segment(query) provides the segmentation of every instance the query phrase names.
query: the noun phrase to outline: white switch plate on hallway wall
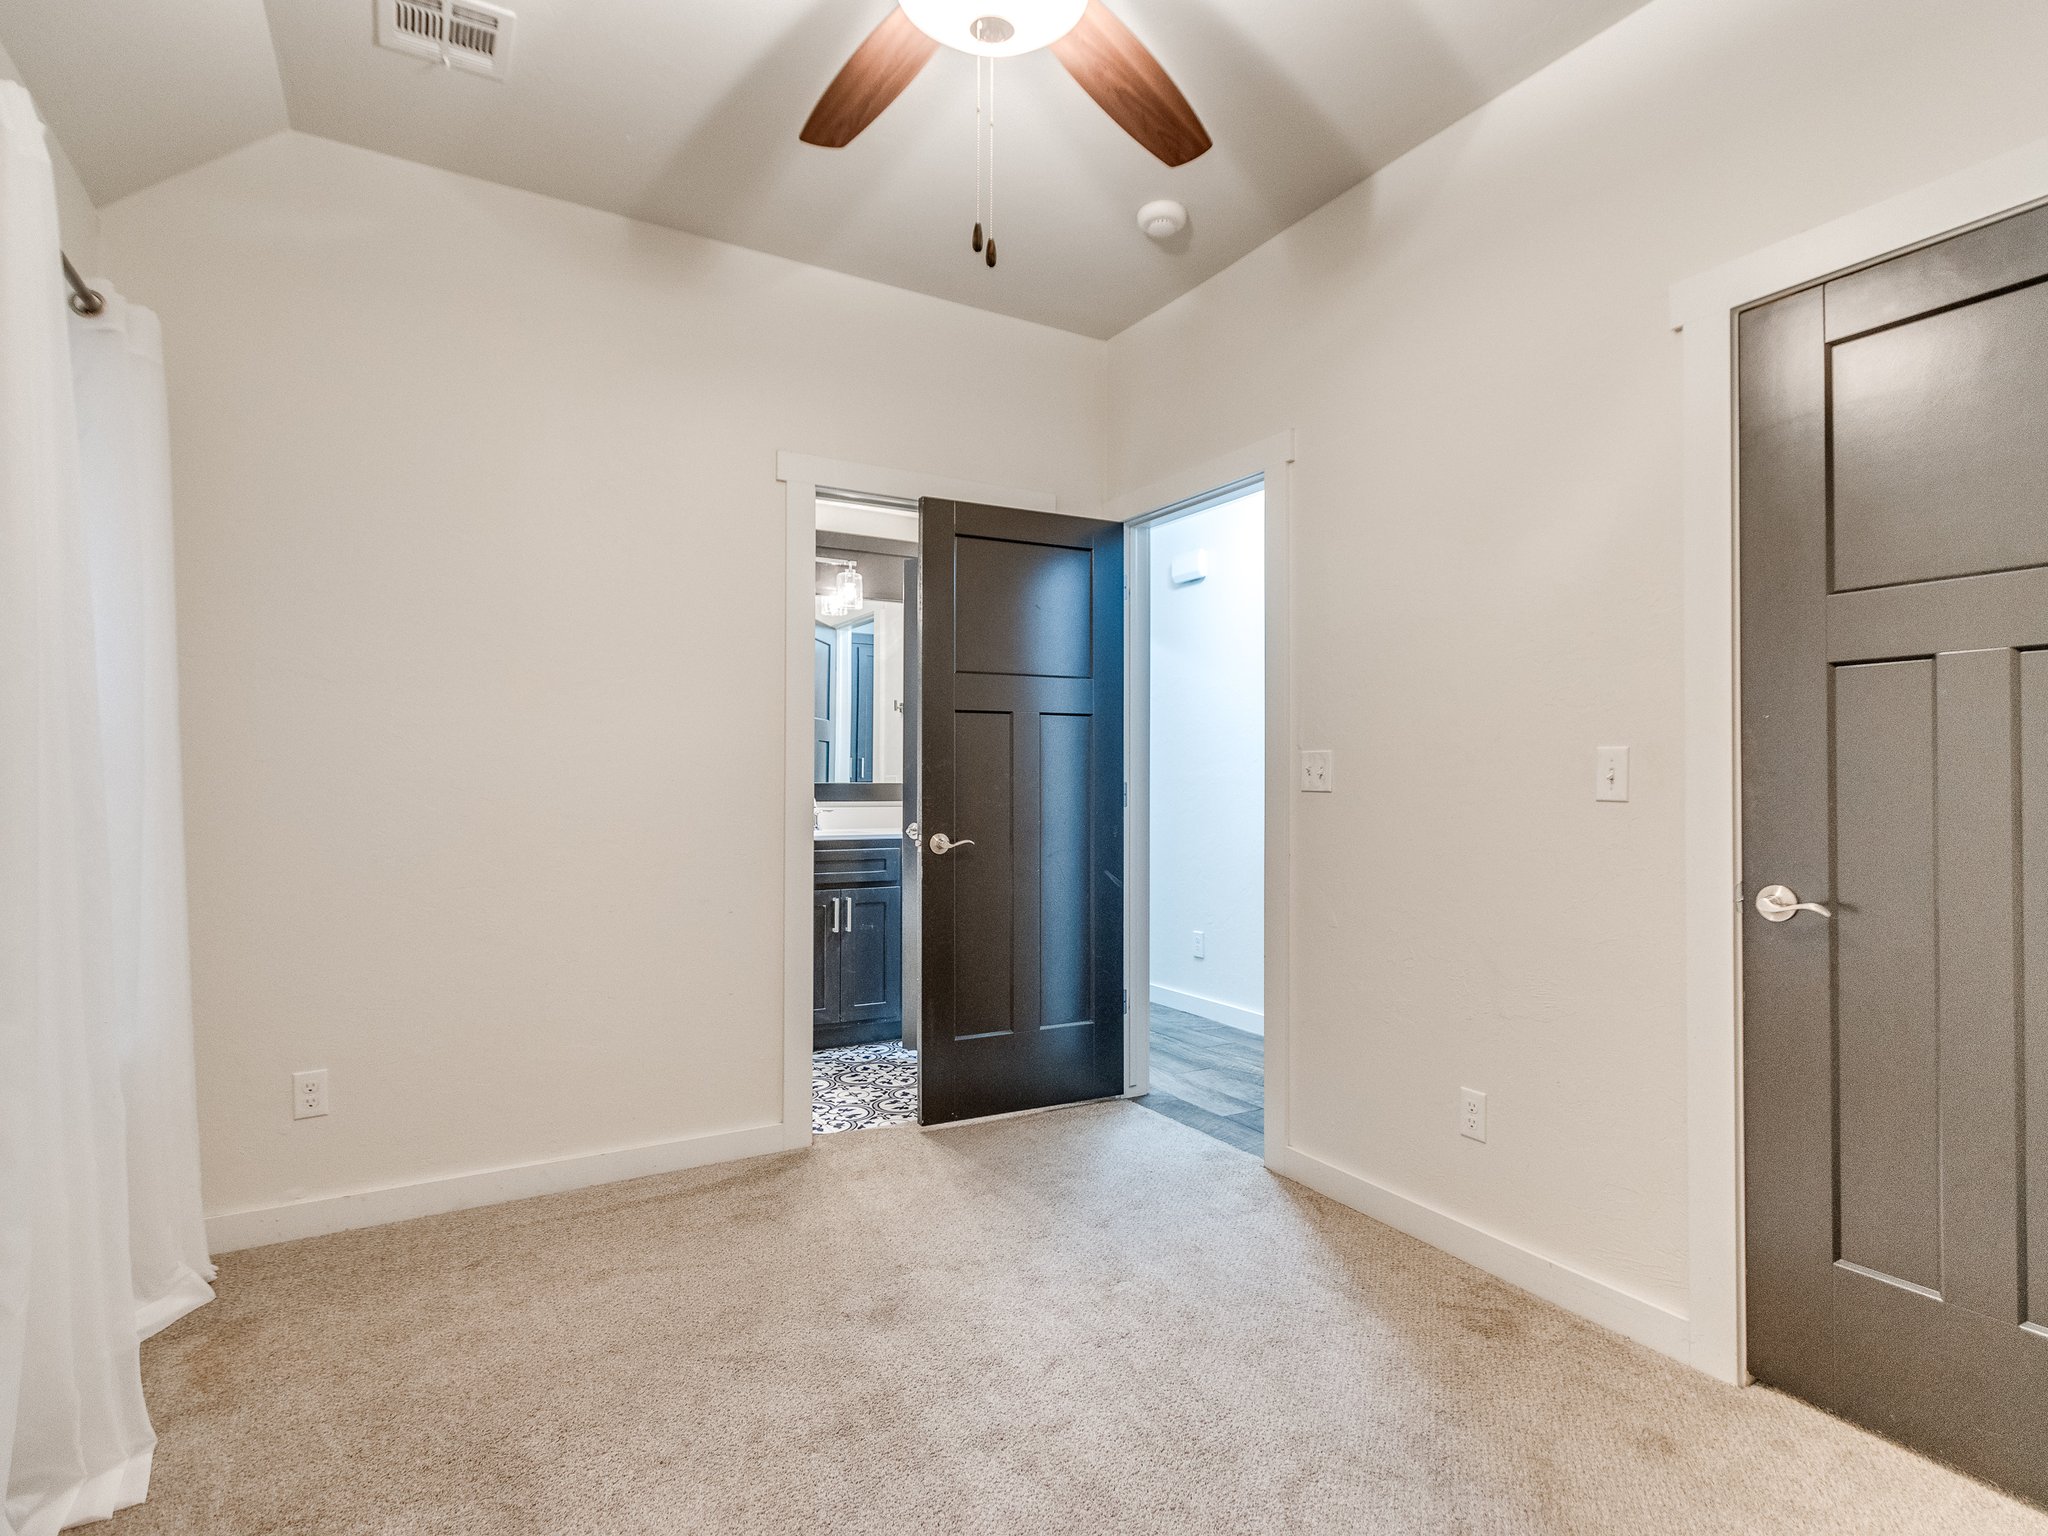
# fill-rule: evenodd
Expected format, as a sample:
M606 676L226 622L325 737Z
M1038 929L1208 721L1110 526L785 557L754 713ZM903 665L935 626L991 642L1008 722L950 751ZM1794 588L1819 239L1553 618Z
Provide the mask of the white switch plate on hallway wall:
M1301 788L1303 792L1332 792L1334 775L1334 752L1326 749L1303 749L1300 754Z

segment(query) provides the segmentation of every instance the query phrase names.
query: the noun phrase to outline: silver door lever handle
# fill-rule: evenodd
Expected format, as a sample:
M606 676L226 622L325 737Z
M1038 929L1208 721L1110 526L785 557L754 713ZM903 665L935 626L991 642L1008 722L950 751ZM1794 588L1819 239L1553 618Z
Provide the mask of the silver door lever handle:
M1789 921L1798 911L1811 911L1825 918L1832 918L1832 913L1829 908L1818 903L1800 901L1792 890L1782 885L1770 885L1758 892L1755 903L1758 913L1768 921L1779 923Z
M952 849L974 846L973 840L969 839L953 840L943 833L932 833L927 840L927 845L934 854L942 856Z

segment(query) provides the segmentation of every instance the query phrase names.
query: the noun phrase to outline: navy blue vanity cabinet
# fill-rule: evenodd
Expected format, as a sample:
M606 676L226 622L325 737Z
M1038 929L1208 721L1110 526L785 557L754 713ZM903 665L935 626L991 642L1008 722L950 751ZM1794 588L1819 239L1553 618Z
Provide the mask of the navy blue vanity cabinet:
M887 834L875 837L820 840L815 844L814 927L814 1049L896 1039L902 1032L904 1002L902 852L901 838Z

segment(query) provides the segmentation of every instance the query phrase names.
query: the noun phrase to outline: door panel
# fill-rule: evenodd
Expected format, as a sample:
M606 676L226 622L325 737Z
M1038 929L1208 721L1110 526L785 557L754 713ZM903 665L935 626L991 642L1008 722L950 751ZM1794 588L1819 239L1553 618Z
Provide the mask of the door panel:
M1833 904L1841 926L1837 937L1839 1240L1842 1259L1934 1291L1940 1288L1940 1178L1934 850L1935 721L1933 665L1918 661L1842 667L1835 673L1836 867Z
M2048 1170L2048 934L2048 435L2048 217L2036 212L1774 302L1743 315L1739 327L1744 857L1744 1074L1749 1365L1754 1375L2036 1499L2048 1499L2048 1332L2028 1324L2048 1302L2048 1210L2032 1210ZM1781 883L1833 910L1769 923L1750 904L1761 886Z
M2021 785L2022 972L2025 988L2022 1001L2023 1119L2024 1128L2022 1183L2028 1197L2023 1219L2026 1234L2027 1318L2036 1325L2048 1325L2048 749L2048 651L2029 651L2020 655Z
M939 501L923 503L922 874L922 1118L929 1124L1113 1095L1122 1089L1122 802L1123 534L1120 524ZM941 856L930 849L934 833L973 842Z
M1942 1294L1946 1301L1998 1320L2018 1324L2018 1050L2015 849L2015 652L1998 649L1942 654L1936 661L1938 988L1940 1007L1939 1087L1942 1128Z
M1011 539L959 536L955 544L955 671L1016 676L1087 678L1091 672L1091 604L1094 563L1090 550L1052 547Z
M1834 342L2036 280L2048 265L2048 215L2039 209L1992 223L1912 253L1827 282L1826 341Z
M1839 344L1832 349L1832 442L1835 484L1833 516L1836 591L2041 565L2048 556L2048 435L2038 431L2042 398L2048 393L2048 288L2036 285Z
M955 961L943 1031L954 1040L1011 1033L1015 1027L1014 936L1016 924L1015 796L1015 718L1009 713L957 711L952 716L952 814L926 823L929 828L973 828L974 858L957 857L945 870L946 907L935 914L928 904L927 924L936 916L944 923L946 944Z
M838 1019L840 985L837 950L837 931L844 920L839 891L813 888L813 1009L814 1037L818 1026L836 1023Z
M1041 933L1040 1016L1047 1029L1090 1023L1093 1017L1093 981L1089 963L1094 922L1093 881L1090 865L1089 767L1093 757L1092 719L1084 715L1047 714L1040 718Z

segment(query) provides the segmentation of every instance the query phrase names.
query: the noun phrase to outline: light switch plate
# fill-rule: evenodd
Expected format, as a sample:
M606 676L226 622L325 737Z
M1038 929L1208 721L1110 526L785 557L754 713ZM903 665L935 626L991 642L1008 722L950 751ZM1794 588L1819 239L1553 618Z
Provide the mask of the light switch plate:
M1625 802L1629 800L1629 749L1625 746L1604 746L1596 749L1596 801Z
M1334 776L1334 752L1327 749L1303 749L1300 754L1301 788L1303 792L1332 792Z

